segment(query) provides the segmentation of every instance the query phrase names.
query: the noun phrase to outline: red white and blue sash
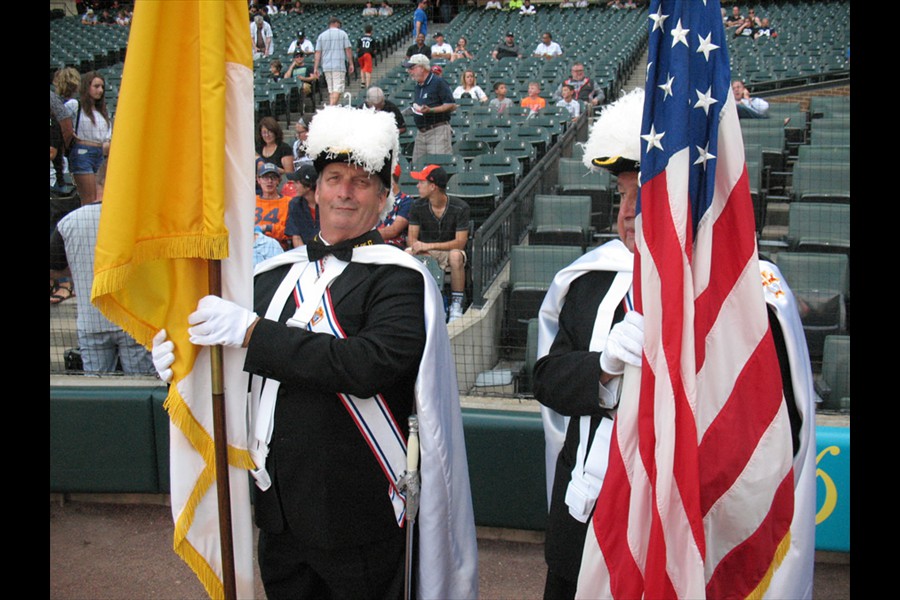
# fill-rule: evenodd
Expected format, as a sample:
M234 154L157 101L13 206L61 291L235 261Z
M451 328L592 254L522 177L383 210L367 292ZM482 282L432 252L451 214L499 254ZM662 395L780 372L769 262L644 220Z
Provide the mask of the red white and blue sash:
M348 263L329 255L325 260L311 263L296 263L274 294L266 313L266 319L277 319L289 295L293 296L297 308L293 316L286 322L287 326L304 328L312 332L330 334L342 340L347 337L337 318L329 289L331 282L341 274ZM360 398L343 392L337 395L368 445L390 484L387 491L398 523L401 527L405 519L405 497L397 488L397 483L406 467L406 440L383 396L378 394L370 398ZM260 479L265 463L263 452L267 453L273 427L275 402L279 385L277 381L254 377L260 386L260 408L255 425L256 440L254 446L262 459L255 464L264 466L254 473L258 486L262 487ZM264 485L269 486L267 474L262 477ZM301 271L298 277L294 270Z

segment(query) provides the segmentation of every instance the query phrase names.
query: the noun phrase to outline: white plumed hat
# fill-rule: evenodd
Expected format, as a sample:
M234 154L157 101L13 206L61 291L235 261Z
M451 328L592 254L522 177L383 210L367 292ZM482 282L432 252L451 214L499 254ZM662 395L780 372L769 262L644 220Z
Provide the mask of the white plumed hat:
M627 171L638 171L640 166L641 142L640 134L644 100L644 89L636 88L616 101L603 108L599 117L594 124L584 147L583 163L590 169L604 168L615 174Z
M307 155L313 158L315 168L320 173L331 162L345 162L360 166L369 173L379 177L387 189L391 189L391 175L399 154L399 134L393 113L367 108L355 108L340 106L329 106L318 111L310 123L305 149Z

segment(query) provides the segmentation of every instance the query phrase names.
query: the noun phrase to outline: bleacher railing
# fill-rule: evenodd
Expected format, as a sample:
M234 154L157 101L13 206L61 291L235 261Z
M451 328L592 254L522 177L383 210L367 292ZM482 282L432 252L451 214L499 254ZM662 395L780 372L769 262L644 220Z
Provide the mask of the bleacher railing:
M486 301L485 292L495 281L509 259L511 246L522 243L527 234L533 211L533 202L535 195L551 192L556 185L559 159L571 148L577 139L585 139L589 116L587 111L582 113L578 120L568 126L557 142L527 173L513 192L508 195L474 234L472 257L472 276L473 280L472 305L477 308L482 308Z

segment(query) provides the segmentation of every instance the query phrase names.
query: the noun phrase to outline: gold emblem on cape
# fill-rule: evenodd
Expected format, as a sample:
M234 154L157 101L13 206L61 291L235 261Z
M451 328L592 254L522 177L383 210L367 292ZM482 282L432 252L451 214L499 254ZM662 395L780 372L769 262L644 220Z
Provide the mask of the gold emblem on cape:
M784 293L780 285L780 281L771 270L765 269L767 270L761 270L762 284L767 290L777 298L783 297Z
M324 316L324 308L320 305L316 310L314 314L311 319L311 325L316 325Z

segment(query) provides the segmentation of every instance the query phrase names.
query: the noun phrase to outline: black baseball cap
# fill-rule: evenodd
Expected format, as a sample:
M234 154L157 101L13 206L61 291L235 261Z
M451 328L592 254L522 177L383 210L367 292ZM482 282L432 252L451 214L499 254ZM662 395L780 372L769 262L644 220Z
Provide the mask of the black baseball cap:
M312 164L308 163L304 163L295 171L287 175L287 179L298 182L310 188L315 187L316 181L318 176L318 172Z
M411 171L410 176L414 179L421 181L428 181L443 189L447 187L449 177L446 171L441 166L434 164L432 164L427 166L420 171Z

